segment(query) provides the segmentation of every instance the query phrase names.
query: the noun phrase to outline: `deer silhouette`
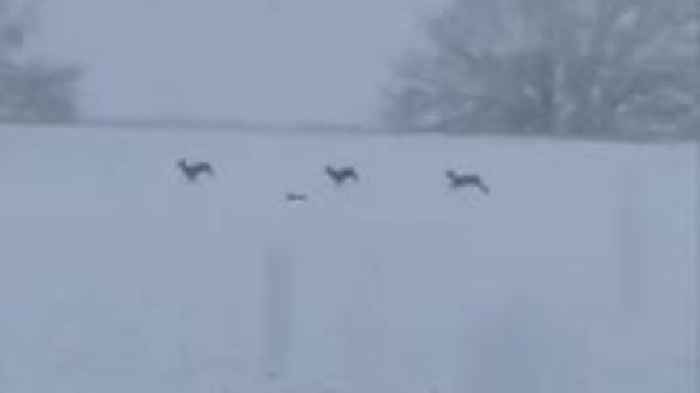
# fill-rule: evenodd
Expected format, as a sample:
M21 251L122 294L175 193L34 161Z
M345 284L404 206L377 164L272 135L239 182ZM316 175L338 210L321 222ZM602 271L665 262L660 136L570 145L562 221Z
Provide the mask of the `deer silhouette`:
M308 200L308 196L306 194L292 193L287 193L285 197L286 200L290 202L303 202Z
M450 187L453 189L457 189L465 187L475 187L479 188L482 193L486 194L490 194L490 189L485 184L481 178L478 174L459 174L452 170L448 170L444 172L450 183Z
M355 182L359 181L359 177L354 167L345 167L335 168L329 165L325 166L325 173L332 179L336 186L342 186L346 181L350 179Z
M212 167L210 163L206 162L199 162L187 163L186 159L182 158L177 161L177 164L188 181L195 182L202 173L205 173L211 176L214 176L214 172Z

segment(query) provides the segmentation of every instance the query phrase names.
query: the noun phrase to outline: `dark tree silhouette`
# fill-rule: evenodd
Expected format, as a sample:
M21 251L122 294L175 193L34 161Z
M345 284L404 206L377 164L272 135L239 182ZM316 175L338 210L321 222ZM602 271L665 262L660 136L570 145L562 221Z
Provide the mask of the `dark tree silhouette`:
M428 42L424 48L407 53L396 63L395 76L385 88L386 105L383 109L383 115L389 126L398 130L455 132L497 132L586 134L630 131L689 130L691 124L697 124L698 80L698 28L696 7L692 0L592 0L588 1L530 0L454 0L449 8L428 20L425 29Z
M0 121L11 122L67 122L75 120L78 115L77 95L76 86L82 74L80 67L72 65L65 66L48 64L43 61L32 59L27 57L28 36L34 33L37 21L36 15L38 2L30 2L21 8L6 0L0 0Z

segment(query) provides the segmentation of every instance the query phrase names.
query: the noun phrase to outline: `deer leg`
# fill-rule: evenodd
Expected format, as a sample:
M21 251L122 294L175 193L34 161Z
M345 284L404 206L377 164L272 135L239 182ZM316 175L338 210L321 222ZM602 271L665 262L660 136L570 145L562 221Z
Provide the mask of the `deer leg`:
M483 193L488 194L490 193L490 189L482 182L477 183L478 186Z

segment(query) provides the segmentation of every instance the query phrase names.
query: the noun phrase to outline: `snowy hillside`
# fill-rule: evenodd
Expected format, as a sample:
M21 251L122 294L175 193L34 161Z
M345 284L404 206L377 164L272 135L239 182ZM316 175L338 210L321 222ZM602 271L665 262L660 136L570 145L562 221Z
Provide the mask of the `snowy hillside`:
M690 365L695 348L695 251L696 149L688 145L652 146L534 140L371 136L258 135L242 132L229 133L46 129L7 129L0 131L0 233L0 391L75 393L143 392L436 393L483 392L691 392L693 382ZM493 191L488 197L475 190L448 191L444 169L480 172ZM174 163L180 157L212 162L217 175L188 185ZM356 166L361 181L337 189L322 171L325 164ZM307 193L309 201L292 205L283 199L286 192Z

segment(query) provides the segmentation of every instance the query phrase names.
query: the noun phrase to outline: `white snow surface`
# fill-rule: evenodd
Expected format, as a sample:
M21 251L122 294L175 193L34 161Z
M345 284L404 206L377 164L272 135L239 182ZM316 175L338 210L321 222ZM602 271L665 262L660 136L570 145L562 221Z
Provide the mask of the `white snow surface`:
M224 132L5 127L0 130L0 393L184 392L243 393L691 392L697 387L692 365L696 349L697 150L690 144L636 145L532 139L300 134L289 135ZM493 191L489 196L474 190L448 191L444 169L479 173ZM211 162L217 175L189 185L174 164L179 157ZM337 189L322 171L325 164L356 166L361 181ZM283 197L288 191L308 194L307 202L289 204Z

